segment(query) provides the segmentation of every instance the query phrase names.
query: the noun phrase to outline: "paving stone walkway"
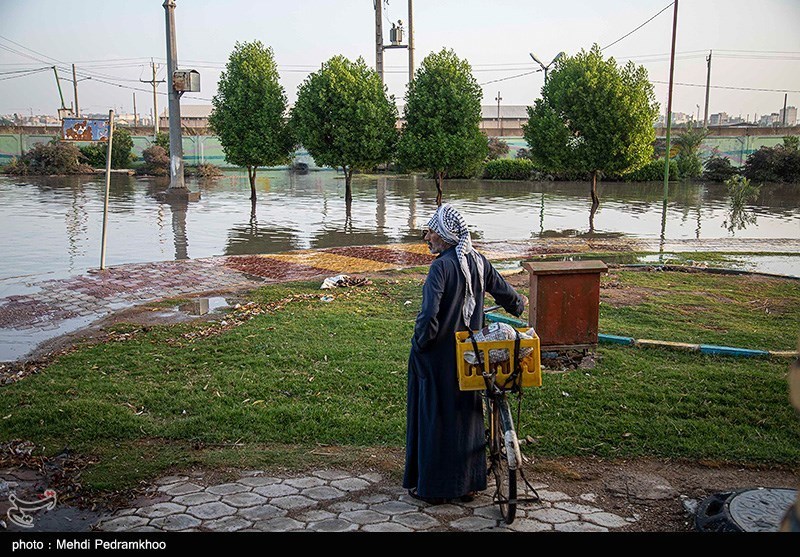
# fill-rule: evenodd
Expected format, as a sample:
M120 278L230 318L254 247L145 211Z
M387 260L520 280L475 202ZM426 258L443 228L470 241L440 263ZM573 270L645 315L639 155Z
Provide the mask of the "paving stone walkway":
M546 484L534 484L542 501L518 508L516 520L510 525L505 525L497 506L491 502L492 486L469 503L452 503L432 506L412 498L397 484L374 472L358 475L337 469L321 469L304 476L282 477L269 475L261 471L245 471L237 480L220 484L207 482L202 475L164 477L156 481L157 490L153 496L134 507L122 509L95 525L96 530L129 532L180 531L245 531L268 532L274 531L371 532L450 531L493 531L526 532L552 531L571 532L591 531L604 532L622 528L636 521L637 517L622 517L595 505L596 495L588 493L573 497L561 492L549 490Z

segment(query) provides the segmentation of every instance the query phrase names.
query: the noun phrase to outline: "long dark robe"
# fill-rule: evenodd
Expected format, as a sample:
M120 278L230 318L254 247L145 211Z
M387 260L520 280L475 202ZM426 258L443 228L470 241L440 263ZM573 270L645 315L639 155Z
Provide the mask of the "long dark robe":
M466 284L454 247L443 252L432 263L423 288L422 308L416 320L408 368L406 458L403 487L416 489L420 496L435 498L457 498L470 492L487 489L485 430L480 391L459 391L456 363L455 332L466 330L462 314ZM479 255L484 261L484 277L485 291L492 295L498 304L514 315L520 315L524 308L524 300L499 274L483 256ZM481 329L483 320L483 297L476 266L468 256L476 305L470 324L472 330Z

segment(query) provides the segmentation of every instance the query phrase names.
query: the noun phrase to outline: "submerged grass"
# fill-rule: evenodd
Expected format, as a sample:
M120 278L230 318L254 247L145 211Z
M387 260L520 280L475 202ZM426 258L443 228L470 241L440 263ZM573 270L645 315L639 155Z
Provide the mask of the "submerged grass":
M28 438L51 454L65 447L99 456L99 463L83 474L87 486L104 489L124 488L168 470L198 465L251 467L266 466L302 467L315 459L313 448L322 445L358 447L382 447L401 451L404 442L406 370L409 342L420 301L421 278L400 272L393 279L376 279L372 286L332 291L333 302L299 298L220 334L203 338L188 338L208 323L147 327L126 340L87 347L61 357L40 373L3 388L0 402L0 439ZM523 400L520 433L538 439L528 450L551 457L589 454L611 457L653 456L792 464L800 457L800 425L787 401L786 360L754 360L603 346L595 370L545 375L543 388L528 390ZM621 307L602 306L600 330L644 337L786 349L796 345L800 288L796 283L739 277L618 271L615 279L626 288L646 288L652 295L640 304ZM297 294L319 294L317 282L268 286L251 293L252 300L264 305ZM762 304L777 308L768 314Z

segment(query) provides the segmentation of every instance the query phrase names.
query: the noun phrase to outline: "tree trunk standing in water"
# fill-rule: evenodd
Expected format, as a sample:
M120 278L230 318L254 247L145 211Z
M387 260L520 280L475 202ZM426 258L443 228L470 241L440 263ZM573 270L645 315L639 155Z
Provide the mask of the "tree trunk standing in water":
M592 174L591 193L593 206L599 205L599 198L597 194L597 178L598 170L593 170Z
M256 192L255 185L257 166L247 166L248 175L250 183L251 190L251 194L250 199L254 205L256 201Z
M348 169L347 165L341 165L344 172L346 184L346 188L345 197L346 205L350 206L352 202L352 198L351 181L354 170L352 167Z
M437 206L441 206L442 202L442 188L443 172L439 171L435 171L435 179L437 190L437 196L436 198Z
M591 209L590 208L589 227L589 233L592 234L594 233L594 218L599 205L600 204L593 203Z

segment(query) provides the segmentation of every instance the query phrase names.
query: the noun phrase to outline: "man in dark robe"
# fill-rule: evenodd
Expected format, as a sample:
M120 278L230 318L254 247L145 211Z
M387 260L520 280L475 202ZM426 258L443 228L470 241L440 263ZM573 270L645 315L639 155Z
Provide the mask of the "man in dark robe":
M485 257L473 249L468 229L463 217L449 203L439 207L429 222L424 237L432 253L439 255L431 264L423 289L422 308L416 320L408 368L406 458L403 485L412 497L434 504L453 499L469 500L475 492L487 489L487 479L484 418L480 391L459 391L457 378L455 332L467 330L467 322L473 331L483 327L484 292L488 292L505 309L517 317L523 312L527 299L519 294L506 282Z

